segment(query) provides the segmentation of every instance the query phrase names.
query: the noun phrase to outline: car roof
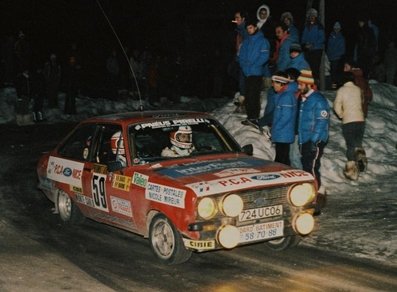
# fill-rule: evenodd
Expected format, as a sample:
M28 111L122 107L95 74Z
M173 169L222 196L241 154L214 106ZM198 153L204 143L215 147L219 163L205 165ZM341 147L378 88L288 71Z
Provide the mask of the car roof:
M181 110L172 111L168 110L161 110L159 111L139 111L131 112L117 113L106 115L94 117L88 119L83 122L86 123L105 123L114 122L124 124L155 121L162 120L178 119L191 118L213 118L210 114L202 112L198 112Z

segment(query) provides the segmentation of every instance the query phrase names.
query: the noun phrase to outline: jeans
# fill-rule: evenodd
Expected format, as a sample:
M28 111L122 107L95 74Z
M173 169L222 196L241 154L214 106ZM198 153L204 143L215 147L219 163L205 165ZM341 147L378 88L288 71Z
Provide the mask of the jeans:
M346 156L348 161L354 161L355 159L355 152L356 148L361 148L365 129L365 122L350 122L352 123L347 123L342 125L342 130L343 136L345 140L347 149L346 150Z

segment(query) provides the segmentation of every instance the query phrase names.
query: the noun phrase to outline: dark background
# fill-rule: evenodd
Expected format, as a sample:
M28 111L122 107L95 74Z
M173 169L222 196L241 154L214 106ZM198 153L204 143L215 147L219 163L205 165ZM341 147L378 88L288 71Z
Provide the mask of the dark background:
M131 50L148 48L157 54L174 56L181 53L186 58L193 59L204 66L213 62L226 63L234 56L234 25L231 21L236 10L241 9L246 10L255 18L256 9L264 3L270 7L272 19L278 21L282 12L291 11L294 16L297 27L302 33L307 0L269 0L265 1L221 0L172 0L168 1L142 0L100 0L101 5L123 44ZM43 64L51 52L57 53L62 63L72 42L77 43L87 68L92 68L91 72L99 72L112 48L121 49L96 0L1 0L0 5L0 40L10 35L16 36L19 30L23 30L31 45L33 60L36 66ZM341 22L343 32L347 40L348 54L351 54L357 25L357 19L363 17L371 18L380 30L380 53L384 50L386 43L395 36L397 1L391 0L325 0L325 28L328 35L336 19ZM318 9L319 1L314 0L314 7ZM215 50L219 51L220 55L215 55Z

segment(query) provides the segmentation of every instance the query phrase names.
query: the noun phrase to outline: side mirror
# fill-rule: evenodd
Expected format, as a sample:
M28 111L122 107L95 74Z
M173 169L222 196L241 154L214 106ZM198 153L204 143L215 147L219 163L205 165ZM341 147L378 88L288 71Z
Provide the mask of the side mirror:
M244 145L242 148L242 152L248 155L252 156L253 154L253 145L251 144L247 144L249 145Z
M109 161L107 164L107 166L108 172L112 172L120 170L124 168L124 167L121 161Z

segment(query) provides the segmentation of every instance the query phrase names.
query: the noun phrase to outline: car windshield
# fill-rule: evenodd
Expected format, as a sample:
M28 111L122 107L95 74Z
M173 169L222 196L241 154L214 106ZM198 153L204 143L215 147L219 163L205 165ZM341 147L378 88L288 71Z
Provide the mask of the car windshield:
M138 124L131 125L129 129L129 138L132 161L136 164L140 164L170 159L178 157L199 156L199 155L216 154L241 151L240 147L234 139L215 120L207 119L180 119L178 120L169 120Z

